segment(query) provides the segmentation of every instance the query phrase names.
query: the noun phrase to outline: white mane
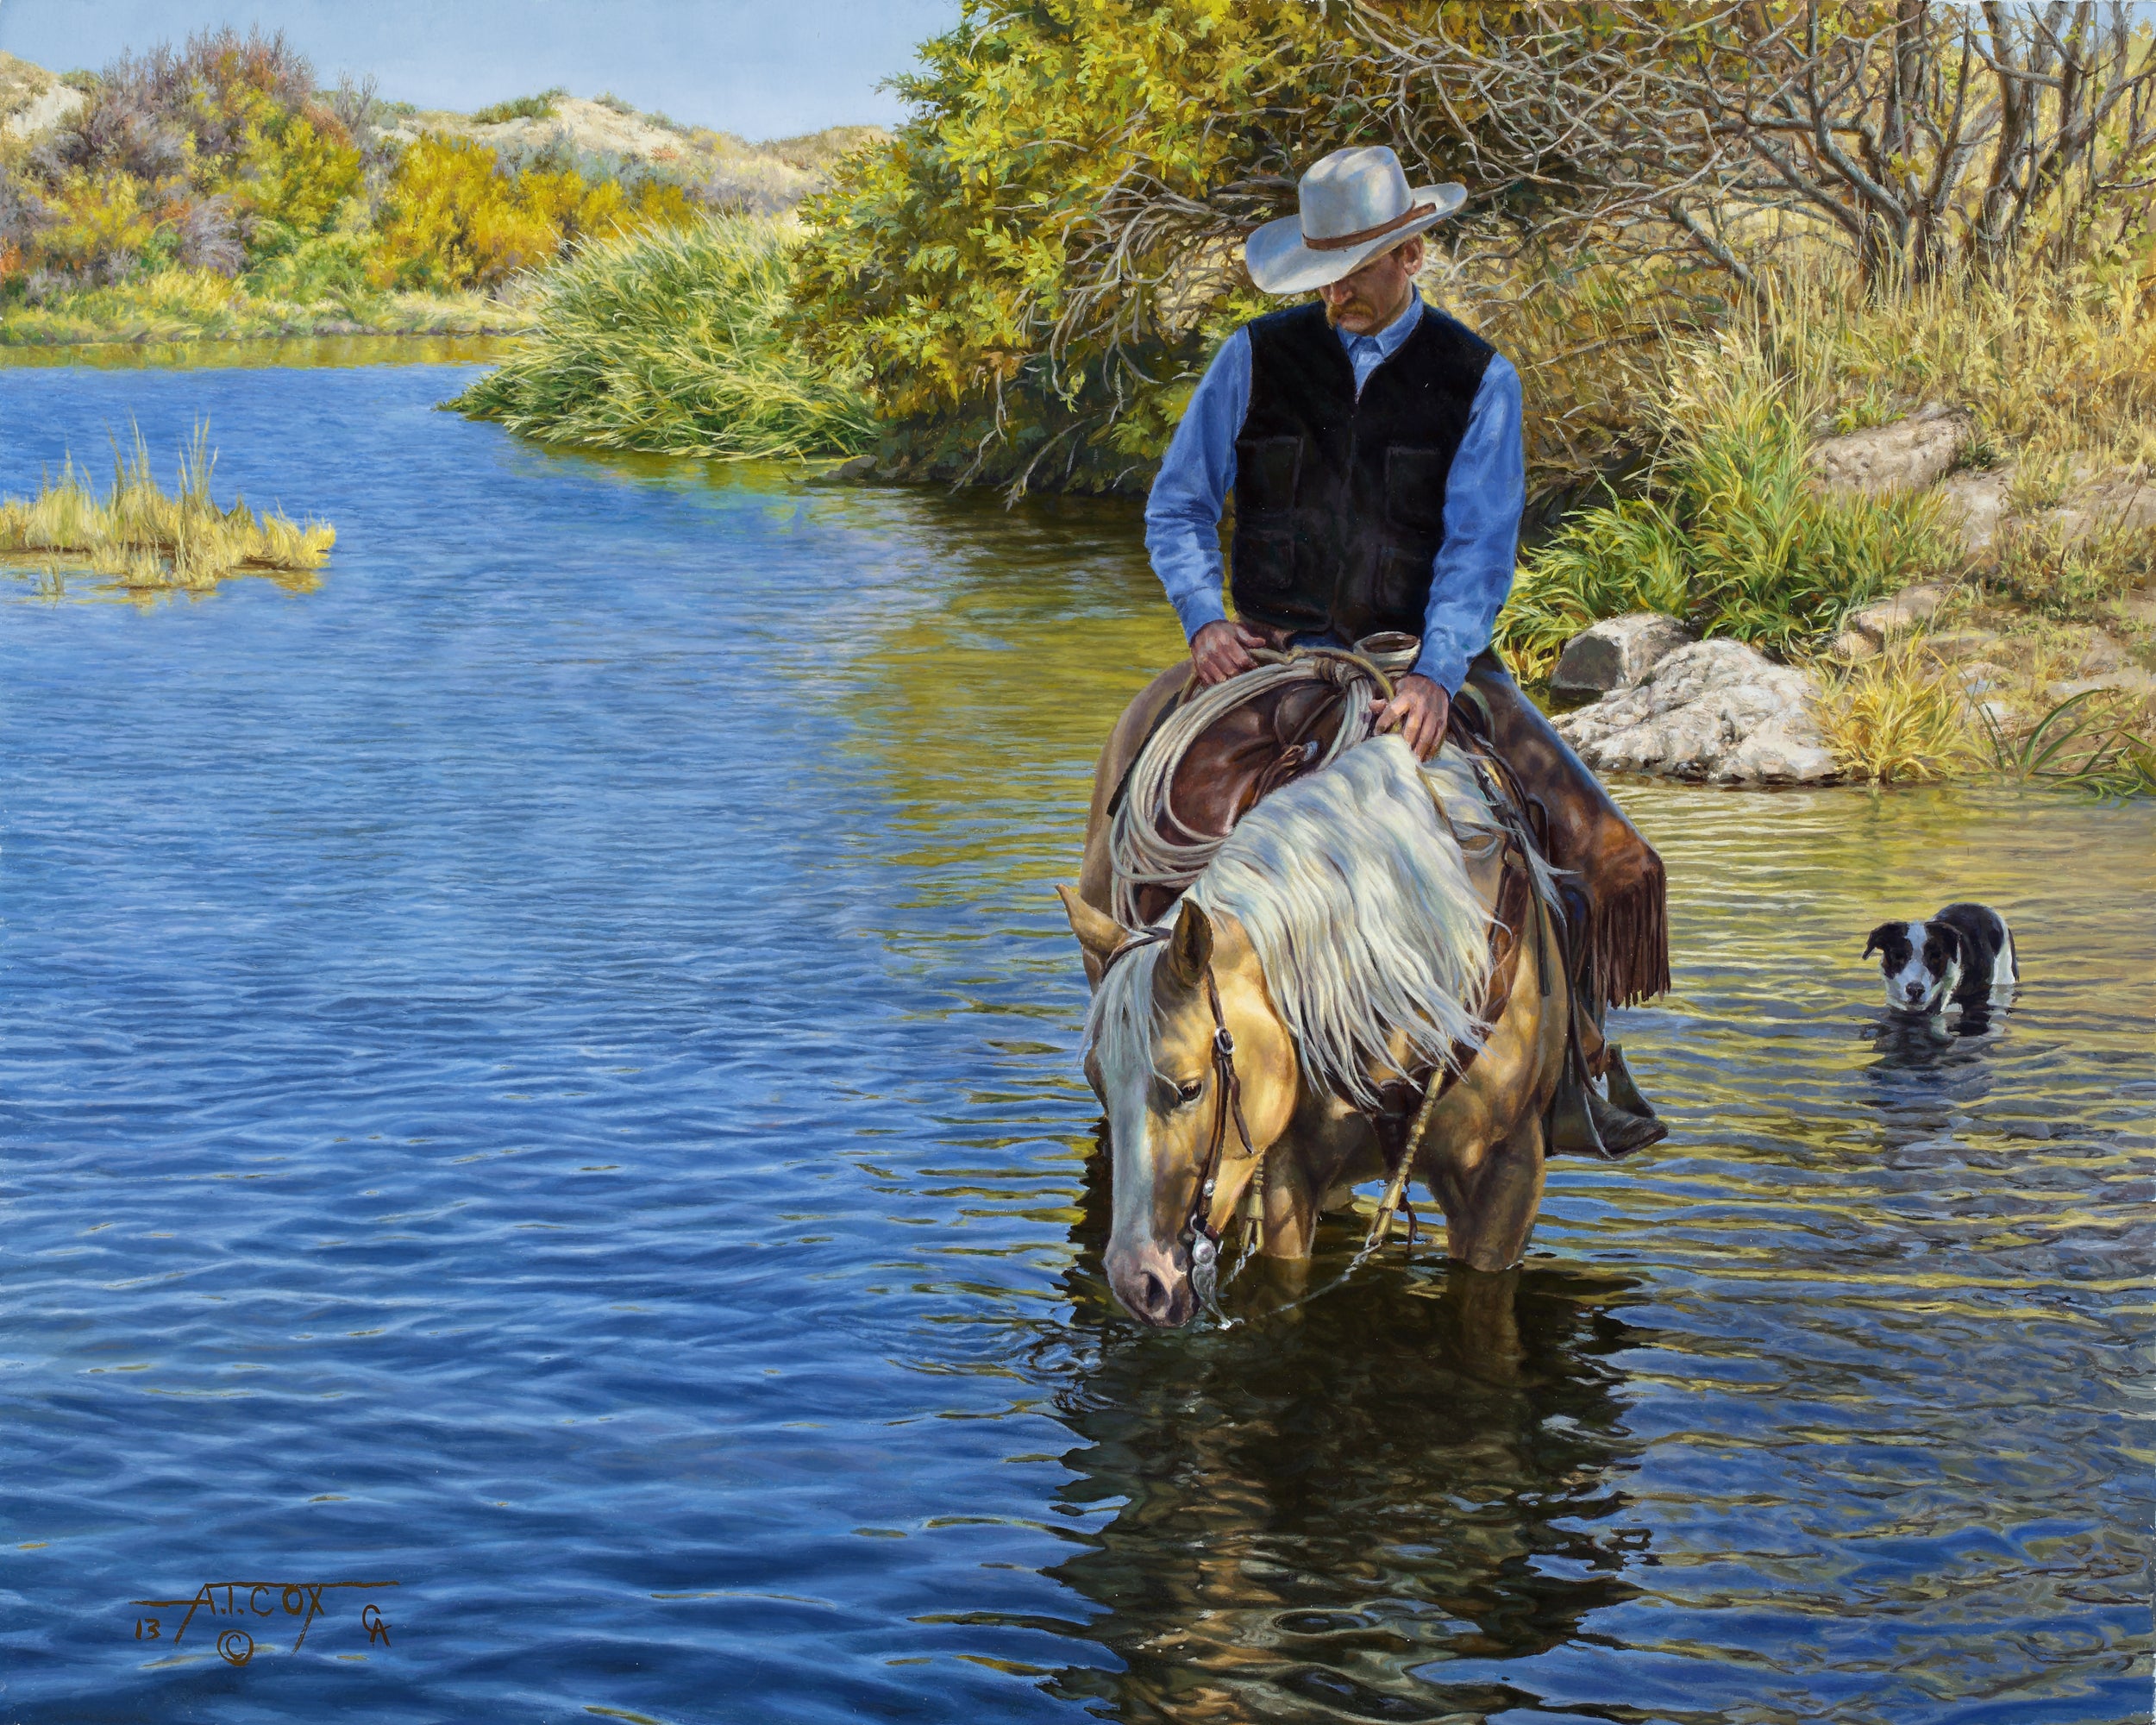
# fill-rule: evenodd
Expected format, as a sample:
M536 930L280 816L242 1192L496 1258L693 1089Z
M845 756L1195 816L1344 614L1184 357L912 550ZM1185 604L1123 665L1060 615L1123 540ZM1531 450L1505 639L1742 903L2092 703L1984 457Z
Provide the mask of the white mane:
M1485 910L1470 882L1457 842L1437 813L1410 750L1395 736L1352 748L1334 764L1273 794L1244 817L1186 895L1207 913L1234 917L1253 942L1269 989L1291 1033L1307 1079L1365 1104L1375 1101L1369 1069L1391 1065L1390 1035L1403 1032L1420 1063L1446 1062L1453 1044L1477 1047L1488 1030L1469 1003L1480 1000L1489 971ZM1156 944L1131 953L1109 971L1092 1006L1086 1041L1108 1064L1150 1066L1154 1037L1153 979L1163 947ZM1443 758L1430 768L1456 826L1484 829L1489 817L1467 769Z

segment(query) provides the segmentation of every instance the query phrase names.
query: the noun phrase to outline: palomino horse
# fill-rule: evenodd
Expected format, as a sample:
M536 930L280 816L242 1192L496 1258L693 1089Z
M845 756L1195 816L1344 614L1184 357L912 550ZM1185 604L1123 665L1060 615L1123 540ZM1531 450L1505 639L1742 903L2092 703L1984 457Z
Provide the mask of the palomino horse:
M1532 853L1523 854L1466 760L1450 747L1426 769L1394 736L1366 741L1251 807L1172 912L1147 930L1128 930L1080 893L1059 889L1097 988L1087 1029L1086 1070L1109 1116L1112 1226L1105 1264L1116 1297L1142 1320L1165 1327L1188 1322L1200 1304L1192 1258L1243 1215L1269 1258L1307 1260L1327 1195L1388 1172L1377 1121L1401 1119L1397 1096L1435 1086L1436 1097L1395 1146L1426 1180L1445 1217L1449 1256L1479 1270L1504 1270L1520 1260L1543 1189L1544 1120L1565 1062L1570 1004L1559 926Z

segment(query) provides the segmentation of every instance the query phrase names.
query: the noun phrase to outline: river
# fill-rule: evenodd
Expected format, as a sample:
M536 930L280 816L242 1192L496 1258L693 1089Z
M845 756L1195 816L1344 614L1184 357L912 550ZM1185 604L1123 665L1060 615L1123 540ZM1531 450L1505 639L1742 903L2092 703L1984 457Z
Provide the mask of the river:
M1074 873L1093 752L1128 691L1178 647L1125 507L812 486L781 471L548 453L436 410L468 367L0 370L0 492L139 423L160 465L206 415L229 491L333 520L340 541L317 591L241 579L206 598L135 605L9 588L0 615L0 1716L9 1721L1029 1721L2113 1722L2149 1716L2149 1178L2156 1160L2156 810L2002 791L1749 794L1636 785L1621 794L1670 865L1677 990L1620 1032L1671 1138L1620 1166L1558 1159L1527 1266L1507 1282L1400 1254L1292 1314L1225 1332L1142 1334L1106 1296L1098 1112L1075 1065L1085 992L1050 886ZM1887 1024L1865 932L1959 896L1999 904L2018 931L2027 986L1988 1035L1959 1038Z

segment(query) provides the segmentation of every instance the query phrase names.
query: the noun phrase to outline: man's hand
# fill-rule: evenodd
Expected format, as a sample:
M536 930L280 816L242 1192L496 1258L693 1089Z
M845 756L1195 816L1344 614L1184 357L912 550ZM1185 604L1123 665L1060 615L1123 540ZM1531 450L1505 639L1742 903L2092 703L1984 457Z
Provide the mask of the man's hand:
M1223 619L1203 625L1190 640L1190 654L1200 681L1207 685L1217 684L1256 666L1250 650L1272 644L1267 636L1237 621Z
M1426 676L1411 674L1399 681L1395 695L1388 703L1374 699L1371 708L1376 712L1376 729L1380 733L1397 728L1419 761L1426 761L1437 751L1445 734L1449 711L1449 695L1440 686Z

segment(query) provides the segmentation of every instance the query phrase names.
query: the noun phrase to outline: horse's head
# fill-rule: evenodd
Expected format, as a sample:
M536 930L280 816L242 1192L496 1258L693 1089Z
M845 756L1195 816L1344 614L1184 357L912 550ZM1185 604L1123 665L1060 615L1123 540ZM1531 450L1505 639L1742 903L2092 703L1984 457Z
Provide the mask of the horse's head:
M1216 1230L1237 1214L1263 1151L1285 1132L1295 1104L1300 1076L1294 1042L1269 996L1257 952L1234 919L1211 916L1187 898L1167 938L1133 944L1132 934L1066 890L1062 894L1076 938L1106 969L1087 1026L1086 1070L1107 1112L1111 1141L1112 1226L1105 1261L1112 1289L1125 1308L1148 1324L1170 1328L1188 1322L1197 1308L1188 1227L1213 1135L1222 1134L1219 1163L1207 1214ZM1257 1157L1246 1152L1218 1062L1213 989L1232 1044L1232 1066L1243 1116Z

